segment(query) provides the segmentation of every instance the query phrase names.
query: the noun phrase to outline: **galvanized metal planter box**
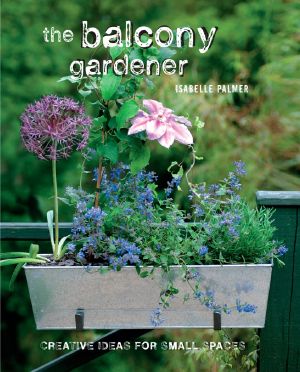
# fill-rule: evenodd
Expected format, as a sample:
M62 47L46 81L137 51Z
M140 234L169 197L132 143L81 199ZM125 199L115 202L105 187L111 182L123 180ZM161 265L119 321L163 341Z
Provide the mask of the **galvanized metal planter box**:
M110 271L104 274L99 273L99 267L86 268L77 266L40 266L24 265L37 329L75 329L75 314L78 309L84 309L84 329L133 329L154 328L150 321L151 314L158 305L161 290L165 289L167 281L166 273L159 269L155 270L153 277L142 278L138 276L134 267L125 267L119 272ZM230 314L222 314L222 327L239 328L264 328L266 310L272 270L272 264L256 265L213 265L189 266L200 274L201 282L201 288L213 291L216 303L234 306L238 298L242 304L246 302L258 306L255 313L241 313L234 311ZM164 321L158 328L213 328L213 312L193 298L192 291L187 282L181 279L182 271L180 267L173 266L170 274L174 280L174 286L179 289L179 294L170 300L170 308L164 310L161 316ZM183 304L183 296L189 292L192 298Z

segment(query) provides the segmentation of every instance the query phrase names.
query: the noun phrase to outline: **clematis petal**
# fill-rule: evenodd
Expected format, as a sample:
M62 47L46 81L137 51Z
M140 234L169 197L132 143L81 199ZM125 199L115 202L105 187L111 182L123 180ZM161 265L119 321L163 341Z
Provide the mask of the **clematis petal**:
M168 108L164 108L163 115L168 116L168 117L174 114L171 113L175 112L173 110Z
M137 115L131 120L132 125L129 129L128 131L128 135L134 134L142 131L146 130L146 125L149 120L149 115L142 111L139 111Z
M134 116L131 120L131 123L134 124L140 123L145 119L149 119L149 116L145 111L139 110L135 117Z
M150 140L154 140L158 139L166 133L167 127L166 123L161 122L158 120L152 120L147 122L146 129L147 135Z
M181 143L186 144L186 145L193 144L193 139L192 135L188 129L184 124L181 124L174 122L173 121L172 126L173 132L176 140Z
M176 122L181 123L187 126L192 126L191 122L186 118L183 116L178 116L174 115L174 118Z
M155 100L148 99L144 99L146 100L143 100L143 105L149 112L151 114L159 113L160 111L164 109L164 106L159 102Z
M158 139L158 142L163 146L167 148L168 148L174 143L175 137L173 133L173 132L172 128L168 129L167 129L164 135Z

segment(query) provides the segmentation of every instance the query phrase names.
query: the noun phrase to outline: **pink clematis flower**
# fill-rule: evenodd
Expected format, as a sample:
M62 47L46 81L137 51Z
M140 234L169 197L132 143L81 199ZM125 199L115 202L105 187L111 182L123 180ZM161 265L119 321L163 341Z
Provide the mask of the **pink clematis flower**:
M147 100L143 100L143 106L147 109L148 113L140 109L135 117L131 120L132 126L129 128L128 135L135 134L142 131L146 131L149 140L157 140L164 147L168 148L176 141L188 145L193 144L193 138L187 126L191 126L191 122L183 116L176 116L171 109L164 107L159 101L149 99Z

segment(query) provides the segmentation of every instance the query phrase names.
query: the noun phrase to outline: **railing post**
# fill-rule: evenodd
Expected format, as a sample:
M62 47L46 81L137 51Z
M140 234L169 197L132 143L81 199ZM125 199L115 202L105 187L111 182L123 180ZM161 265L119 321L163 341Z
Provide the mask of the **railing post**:
M289 250L284 259L285 265L282 269L275 265L273 271L267 311L265 328L261 330L260 335L261 339L258 366L258 371L263 372L277 371L280 372L292 372L300 371L300 257L300 192L280 192L258 191L256 195L258 206L263 206L269 208L275 208L274 219L274 224L277 229L275 239L284 240Z

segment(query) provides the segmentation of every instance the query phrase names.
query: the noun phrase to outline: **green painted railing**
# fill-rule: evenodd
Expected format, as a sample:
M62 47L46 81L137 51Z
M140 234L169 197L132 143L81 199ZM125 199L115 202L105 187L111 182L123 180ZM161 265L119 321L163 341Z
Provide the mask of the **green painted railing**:
M273 271L267 311L265 328L260 331L261 338L258 371L263 372L300 372L300 192L263 192L261 191L257 193L257 205L269 208L275 208L274 219L274 224L277 228L275 239L284 240L289 250L284 259L286 265L282 268L278 268L275 264Z

